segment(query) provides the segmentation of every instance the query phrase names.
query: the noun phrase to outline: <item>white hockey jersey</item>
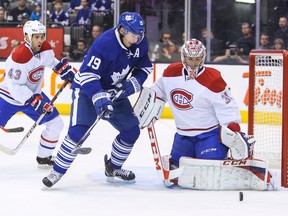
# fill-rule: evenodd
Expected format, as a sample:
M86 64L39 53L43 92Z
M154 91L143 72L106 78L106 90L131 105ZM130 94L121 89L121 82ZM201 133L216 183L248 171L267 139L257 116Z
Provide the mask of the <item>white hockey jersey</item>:
M168 102L175 120L177 131L180 135L187 136L195 136L205 132L211 131L220 125L227 125L232 122L240 123L240 113L239 108L228 88L226 83L221 76L220 72L213 68L203 67L196 78L197 79L190 79L181 62L177 62L169 65L164 71L163 76L152 85L151 89L155 90L157 96L167 102Z
M53 68L59 62L54 56L54 52L48 42L44 41L41 48L40 52L34 55L32 51L29 46L25 43L21 44L7 59L5 63L5 76L4 80L0 85L0 97L12 104L17 105L24 105L27 100L33 95L37 93L40 94L41 92L41 87L44 77L44 68L47 67Z

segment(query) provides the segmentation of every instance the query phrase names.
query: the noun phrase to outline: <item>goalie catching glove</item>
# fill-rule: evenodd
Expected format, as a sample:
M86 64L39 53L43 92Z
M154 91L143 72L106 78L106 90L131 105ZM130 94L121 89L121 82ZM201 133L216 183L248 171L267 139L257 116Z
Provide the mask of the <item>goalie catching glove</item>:
M245 133L241 132L235 132L224 126L221 126L221 130L220 134L221 142L225 145L230 148L232 158L235 160L241 160L249 158L253 156L253 151L254 145L256 141L253 135L246 135Z
M136 78L132 76L128 79L121 82L116 85L116 90L123 90L123 92L119 97L118 99L122 99L126 98L131 95L140 91L141 91L142 87L141 85Z
M66 58L62 58L59 62L53 69L53 71L60 75L60 76L62 80L70 80L70 82L72 82L74 78L76 70L77 69L71 68L73 67L69 64L67 59Z
M106 118L110 118L113 114L114 109L113 109L111 97L110 93L109 93L106 91L100 91L93 95L92 99L95 109L96 112L98 116L104 112Z
M45 112L48 114L52 112L53 111L53 107L49 102L49 101L44 98L41 94L34 94L31 98L27 100L25 104L30 104L34 109L37 113L41 115L42 114Z

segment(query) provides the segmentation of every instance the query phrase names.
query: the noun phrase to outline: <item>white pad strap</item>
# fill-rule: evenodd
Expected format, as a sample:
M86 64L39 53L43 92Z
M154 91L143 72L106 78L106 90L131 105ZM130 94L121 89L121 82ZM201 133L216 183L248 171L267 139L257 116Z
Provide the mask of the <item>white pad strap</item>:
M178 185L182 187L193 189L202 190L266 190L268 186L269 180L268 175L269 175L267 162L260 160L252 159L239 161L233 160L209 160L195 159L187 157L180 157L180 167L184 167L182 174L178 177Z
M158 120L160 117L164 108L165 103L162 99L156 98L156 92L151 89L144 87L141 92L134 106L134 112L138 119L140 128L143 128L148 127L149 123L153 121L154 119Z

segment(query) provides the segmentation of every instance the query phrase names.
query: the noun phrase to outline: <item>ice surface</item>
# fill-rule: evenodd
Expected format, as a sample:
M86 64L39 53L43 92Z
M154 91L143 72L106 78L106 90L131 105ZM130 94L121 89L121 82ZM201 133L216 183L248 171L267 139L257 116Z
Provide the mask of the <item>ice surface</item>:
M131 169L136 175L136 184L110 184L105 181L103 156L110 153L112 142L117 133L111 126L104 121L100 121L84 145L92 147L93 151L88 155L79 155L63 178L52 189L45 189L42 184L42 178L48 174L49 170L38 169L36 163L37 145L43 126L37 127L31 136L15 156L10 156L0 152L0 216L9 216L35 216L75 216L108 216L112 215L127 216L145 216L206 215L220 216L227 215L239 216L248 215L258 216L287 215L288 191L282 188L276 191L244 191L244 200L239 202L239 191L197 191L175 188L169 189L164 187L155 170L147 129L143 130L129 158L125 164L125 168ZM155 126L162 155L169 154L175 130L173 120L160 119ZM8 134L0 131L1 143L12 148L21 140L33 123L32 121L23 115L16 115L9 123L7 127L25 126L25 131L17 134ZM60 140L65 136L68 124L68 116L63 116L65 127Z

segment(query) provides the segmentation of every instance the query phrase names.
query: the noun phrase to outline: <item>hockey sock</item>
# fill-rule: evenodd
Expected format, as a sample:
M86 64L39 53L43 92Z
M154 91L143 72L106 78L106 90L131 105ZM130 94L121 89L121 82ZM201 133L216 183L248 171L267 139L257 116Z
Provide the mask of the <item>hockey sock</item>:
M53 167L54 170L60 173L64 174L70 166L74 160L76 158L77 154L73 154L71 153L72 149L74 149L76 145L67 135L62 143L60 148L55 159L55 163Z
M111 162L112 165L114 169L121 169L122 166L128 157L133 147L133 144L126 143L117 137L119 137L118 135L113 142L112 145Z

